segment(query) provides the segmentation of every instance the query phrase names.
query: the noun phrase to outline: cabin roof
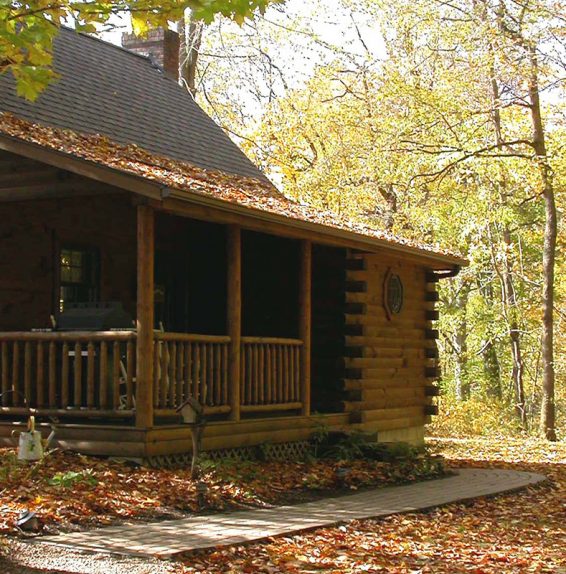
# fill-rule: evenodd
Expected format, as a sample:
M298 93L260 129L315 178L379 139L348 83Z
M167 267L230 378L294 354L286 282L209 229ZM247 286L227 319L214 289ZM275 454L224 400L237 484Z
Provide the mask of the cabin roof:
M467 263L461 256L445 249L402 238L348 219L331 212L322 211L286 198L268 180L236 175L200 167L154 153L134 144L126 145L115 142L103 135L78 133L72 130L36 124L10 114L0 112L0 148L12 151L19 148L10 142L21 142L34 149L41 148L57 155L108 168L115 174L127 174L136 178L126 189L143 194L141 183L151 183L161 199L172 197L183 200L192 201L204 198L216 200L228 207L245 209L246 213L252 217L259 213L275 216L289 224L306 224L328 234L340 232L343 238L363 238L370 247L388 247L433 259L446 266L463 265ZM96 178L120 186L115 178L101 176L97 171Z
M452 252L391 235L329 212L324 212L286 198L194 101L185 88L167 76L150 59L93 37L62 28L54 43L54 69L61 76L32 103L17 96L13 76L6 74L0 75L0 134L73 158L109 169L138 178L126 188L137 194L150 181L163 198L167 196L190 201L206 198L217 201L229 209L246 208L246 215L279 217L278 222L287 225L309 224L322 233L361 238L371 247L387 247L409 251L435 259L439 265L461 265L467 262ZM120 187L115 177L108 181L105 174L97 178Z
M72 130L78 133L107 135L112 141L123 144L137 144L152 153L187 162L199 167L268 180L224 132L196 103L185 88L169 77L148 58L88 35L79 34L69 28L62 28L54 41L54 70L60 76L33 103L17 96L15 82L11 74L0 74L0 111L10 112L29 121Z

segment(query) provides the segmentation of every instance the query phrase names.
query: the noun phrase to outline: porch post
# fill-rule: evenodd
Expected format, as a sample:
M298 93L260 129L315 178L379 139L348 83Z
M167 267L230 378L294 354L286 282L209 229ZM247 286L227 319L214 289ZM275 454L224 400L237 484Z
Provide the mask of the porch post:
M231 420L240 421L240 362L241 340L241 235L240 226L230 224L227 229L227 258L228 262L227 271L227 332L230 337L229 366L229 398L231 410L230 415Z
M136 377L136 426L142 428L148 428L153 426L153 340L154 314L154 212L152 207L145 205L138 205L137 210L137 318L136 322L137 332Z
M312 243L306 239L301 242L300 255L299 320L299 336L303 343L301 349L300 379L301 389L302 414L306 416L310 415L311 403L311 296L312 274Z

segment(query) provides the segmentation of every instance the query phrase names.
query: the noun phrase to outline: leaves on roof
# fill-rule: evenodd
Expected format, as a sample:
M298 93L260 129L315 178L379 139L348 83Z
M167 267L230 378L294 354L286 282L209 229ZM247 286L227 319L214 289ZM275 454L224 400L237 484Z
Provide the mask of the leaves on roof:
M271 184L252 178L228 174L219 171L203 169L182 161L174 160L149 152L133 144L124 145L113 142L108 137L96 134L82 134L69 130L35 124L5 112L0 114L0 132L16 138L146 179L168 188L179 191L187 195L198 194L212 197L241 206L300 221L316 224L365 236L390 244L416 249L426 254L459 258L459 255L446 250L399 237L340 216L332 212L317 210L307 205L298 203L287 198Z

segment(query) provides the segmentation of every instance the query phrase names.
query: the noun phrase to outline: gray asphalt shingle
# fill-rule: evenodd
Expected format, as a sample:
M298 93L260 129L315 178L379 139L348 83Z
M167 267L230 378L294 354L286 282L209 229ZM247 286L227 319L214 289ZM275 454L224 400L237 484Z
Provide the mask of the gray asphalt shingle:
M266 179L260 171L210 117L205 114L184 88L168 77L147 58L92 37L63 28L55 41L54 50L54 68L60 76L33 104L17 96L13 77L9 74L0 75L0 111L6 111L32 122L68 129L81 133L100 133L117 142L127 144L133 143L155 153L174 159L188 162L202 168L218 170L239 175Z

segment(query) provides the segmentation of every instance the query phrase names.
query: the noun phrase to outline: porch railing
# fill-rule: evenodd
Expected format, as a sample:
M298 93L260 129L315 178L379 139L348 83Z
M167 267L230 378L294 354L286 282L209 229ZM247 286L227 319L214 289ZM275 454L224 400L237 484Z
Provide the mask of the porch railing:
M15 414L27 414L30 408L38 409L43 414L80 416L130 416L135 406L134 388L135 374L136 333L132 332L111 332L22 332L0 333L0 412L5 411Z
M136 333L131 331L109 331L105 332L18 332L0 333L0 412L25 415L32 408L45 415L77 417L89 416L122 417L135 415L136 402ZM156 415L171 415L189 397L194 397L205 406L207 414L230 413L229 337L165 332L154 332L154 406ZM241 337L240 409L244 413L301 409L300 365L301 339Z
M190 395L205 406L207 413L221 413L230 411L228 383L228 355L230 338L226 336L216 336L178 333L156 332L155 336L154 351L154 405L158 414L166 414L181 405Z
M292 410L301 408L300 395L300 353L303 342L297 339L269 338L259 337L242 337L241 360L241 412L284 410Z

